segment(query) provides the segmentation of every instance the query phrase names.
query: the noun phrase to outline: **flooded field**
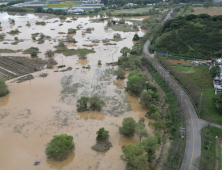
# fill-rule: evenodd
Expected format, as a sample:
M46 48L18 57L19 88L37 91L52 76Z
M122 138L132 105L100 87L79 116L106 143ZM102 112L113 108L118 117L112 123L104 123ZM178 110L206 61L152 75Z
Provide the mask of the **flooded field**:
M10 91L10 95L0 98L0 138L1 144L0 149L1 169L8 170L41 169L69 170L73 169L86 170L119 170L125 169L126 163L119 158L122 153L121 147L127 144L136 144L140 139L136 136L129 138L124 137L119 134L118 129L121 124L124 117L132 117L137 121L144 116L147 110L142 108L139 102L139 98L135 98L126 93L124 89L127 80L117 80L113 73L116 67L106 65L105 63L117 61L120 54L120 49L125 46L129 48L133 46L133 32L119 32L103 29L107 25L106 21L98 23L91 23L89 17L81 17L74 21L70 18L66 18L72 22L66 22L52 15L42 15L30 14L20 15L16 14L0 13L2 30L0 33L6 33L5 40L0 42L1 49L23 50L33 47L38 47L40 53L38 53L39 58L46 59L44 54L48 49L55 50L54 46L58 44L58 40L64 38L67 34L57 34L60 32L66 32L70 28L75 28L81 24L82 28L72 35L78 43L67 43L67 48L72 49L83 48L83 44L93 44L91 40L99 40L98 45L93 47L95 52L87 55L87 59L83 60L79 60L76 54L67 57L62 54L55 54L54 58L59 65L63 64L67 67L72 67L72 71L60 72L53 72L57 69L55 65L52 69L46 69L33 73L34 79L20 83L16 83L13 79L6 81ZM74 137L75 149L68 155L68 159L61 162L46 159L45 151L46 145L54 135L65 133ZM97 95L107 103L102 112L89 112L78 113L76 106L77 100L82 96L90 96ZM102 127L109 131L110 136L109 140L113 146L110 150L105 153L100 153L92 150L91 148L96 142L96 131ZM103 45L102 40L107 38L112 39L114 33L119 33L124 40L116 42L116 45ZM36 44L38 43L30 38L32 33L42 33L52 38L45 40L44 44ZM30 57L30 54L16 53L1 53L1 56L25 56ZM82 35L82 31L89 27L94 27L93 33L86 33L86 35ZM19 29L20 33L16 35L12 35L8 33L10 30ZM24 41L12 46L15 36ZM151 135L154 130L146 125L150 120L145 117L146 127ZM38 21L46 21L46 26L44 26L34 24ZM8 18L15 19L15 24L9 24ZM47 73L48 77L40 77L40 73ZM81 67L90 65L91 69L85 69ZM136 32L142 37L144 32L140 31ZM101 59L102 65L98 66L97 61ZM41 163L37 166L33 166L36 161ZM32 26L26 26L28 20ZM63 26L59 26L62 22Z
M211 7L207 8L201 7L195 7L194 10L193 14L197 14L195 15L200 14L201 14L205 13L211 15L222 15L222 7Z

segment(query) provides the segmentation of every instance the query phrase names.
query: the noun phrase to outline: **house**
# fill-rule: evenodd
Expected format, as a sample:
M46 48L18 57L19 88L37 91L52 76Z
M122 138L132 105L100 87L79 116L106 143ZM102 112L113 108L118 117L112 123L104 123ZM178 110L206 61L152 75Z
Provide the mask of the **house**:
M67 12L70 13L84 13L85 12L84 9L73 9L75 10L71 9Z

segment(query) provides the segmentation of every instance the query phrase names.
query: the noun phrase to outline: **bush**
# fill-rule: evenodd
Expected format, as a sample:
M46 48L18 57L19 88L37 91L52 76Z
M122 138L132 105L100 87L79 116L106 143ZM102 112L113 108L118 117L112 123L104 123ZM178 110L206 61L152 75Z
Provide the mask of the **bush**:
M60 19L66 19L66 17L64 15L60 15Z
M144 155L144 151L141 145L139 144L134 145L130 144L127 144L122 150L122 152L125 154L120 156L121 159L127 162L127 165L128 169L132 169L141 170L147 169L147 162L148 158Z
M37 53L38 54L36 51L32 51L30 55L32 56L30 57L37 57Z
M52 50L48 50L45 52L45 56L48 57L53 57L54 56L54 52Z
M127 86L126 88L125 86L125 89L130 91L133 94L137 96L139 96L142 91L143 91L146 86L146 81L145 77L141 74L138 73L134 71L131 71L128 77Z
M98 60L98 65L102 65L101 60Z
M83 50L81 50L78 55L79 57L79 59L86 59L87 57L87 52Z
M114 71L114 75L117 75L117 79L124 79L125 77L124 78L125 74L125 73L123 69L119 68L119 69Z
M58 47L65 47L64 41L63 43L62 41L58 43Z
M53 136L53 139L48 143L46 148L45 151L46 154L49 159L56 159L60 161L61 161L67 158L67 156L66 156L75 146L73 141L73 137L66 134L60 134L62 135L57 135Z
M89 100L89 98L84 96L83 96L78 100L77 101L77 111L82 112L86 110L87 110L87 103Z
M66 42L72 43L70 42L76 43L76 40L70 36L68 34L66 37Z
M72 34L76 33L76 29L74 29L70 28L69 30L68 28L68 34Z
M56 62L57 61L53 59L55 58L50 58L47 63L47 68L46 66L47 69L52 68L53 68L53 65L59 64Z
M7 86L3 80L0 80L0 97L7 95L9 92L8 88L7 87Z
M109 136L109 131L107 131L103 128L100 128L96 133L97 135L96 140L98 141L102 141L106 140Z
M90 105L90 109L92 110L96 110L100 111L101 110L104 105L105 107L105 102L102 100L97 96L92 96L89 100Z
M134 134L135 133L135 129L137 125L136 121L131 117L127 117L123 119L122 123L122 127L119 127L119 133L122 135L129 136Z
M135 34L133 38L133 41L137 41L141 38L137 35L139 34Z

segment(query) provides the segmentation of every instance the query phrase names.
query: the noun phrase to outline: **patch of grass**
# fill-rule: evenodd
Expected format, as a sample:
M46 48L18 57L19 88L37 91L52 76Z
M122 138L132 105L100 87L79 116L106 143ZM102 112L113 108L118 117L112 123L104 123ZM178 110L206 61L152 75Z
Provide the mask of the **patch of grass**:
M143 8L129 9L124 9L124 11L120 10L115 10L111 13L115 14L128 13L137 13L148 12L150 8L151 10L151 7L150 7L145 7L147 8Z
M16 28L15 30L12 30L8 33L11 34L17 34L21 32Z
M219 161L219 169L222 169L222 142L220 140L219 145L219 159L218 157Z
M217 127L213 127L209 126L210 127L204 127L201 131L202 140L201 157L202 158L200 162L200 167L204 167L205 170L210 170L215 169L216 153L216 141L215 137L217 136L222 137L222 129L221 129ZM208 148L209 146L209 150Z
M23 54L31 54L33 52L37 52L38 54L39 50L37 47L30 47L30 48L23 51Z
M78 4L80 4L73 1L64 1L66 2L62 2L58 4L48 4L47 8L56 8L69 7L71 8L73 5Z
M40 22L37 21L35 24L38 25L42 25L43 26L47 24L43 21L41 22Z
M4 49L0 49L0 53L14 53L22 51L23 50L18 50Z
M53 52L56 53L61 53L66 56L68 56L77 55L83 51L87 54L96 52L92 49L85 49L87 48L79 49L69 49L65 47L58 47L60 48L56 48L58 49Z
M181 72L186 72L193 71L195 70L191 67L187 67L181 66L175 68Z
M133 26L128 24L114 24L116 25L111 25L111 27L114 31L118 31L131 32L135 32L136 30L137 29L133 29Z

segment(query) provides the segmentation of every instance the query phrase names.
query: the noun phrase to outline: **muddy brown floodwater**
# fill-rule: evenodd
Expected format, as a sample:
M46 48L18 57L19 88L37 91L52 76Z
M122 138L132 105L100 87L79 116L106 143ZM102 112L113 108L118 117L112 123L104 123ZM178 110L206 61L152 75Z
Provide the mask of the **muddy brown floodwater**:
M197 14L195 15L199 14L203 14L204 12L204 14L215 15L222 15L222 7L211 7L207 8L201 7L195 7L194 10L193 14Z
M71 71L61 72L54 72L57 68L49 69L45 69L39 72L33 73L34 79L27 81L18 84L11 79L6 82L10 90L10 94L4 97L0 98L0 151L1 169L8 170L38 170L58 169L101 170L116 170L125 169L126 163L119 158L122 153L121 147L129 143L136 144L139 140L136 136L129 138L124 137L119 134L118 129L123 119L130 116L137 121L148 111L139 106L139 98L134 98L124 91L126 80L116 80L116 76L113 76L113 71L117 68L104 64L108 62L117 61L120 54L120 49L125 46L132 47L134 33L124 32L118 32L125 39L119 42L114 46L104 46L102 42L94 47L95 53L89 54L87 60L79 60L77 56L66 57L61 54L55 54L54 58L60 64L64 64L73 68ZM0 47L14 50L21 49L25 50L31 47L38 47L41 53L37 54L40 58L44 58L45 51L49 49L55 50L54 46L58 43L58 39L62 39L63 35L58 34L58 32L63 32L67 33L68 28L76 28L80 23L82 27L73 37L79 42L75 44L67 44L68 48L83 48L83 44L92 44L91 40L101 40L107 38L111 39L116 31L105 31L104 26L108 23L91 23L89 17L79 17L77 21L73 21L70 23L61 20L52 15L20 14L9 15L5 12L0 14L2 29L1 33L6 33L5 41L0 42ZM65 133L74 137L75 149L69 154L67 159L61 162L47 159L45 153L46 144L54 137L52 136ZM107 103L102 112L89 112L77 113L76 102L82 96L91 96L98 95ZM109 139L113 146L110 150L105 153L99 153L90 149L96 142L96 132L102 126L111 133ZM3 44L3 42L7 42L14 41L14 36L7 33L12 29L18 28L21 25L20 32L17 37L25 40L17 45ZM41 32L51 37L42 44L37 44L37 42L31 40L31 34ZM82 35L82 30L89 27L95 27L91 34ZM0 54L3 56L30 56L20 53L12 53ZM150 120L145 117L147 130L152 134L153 130L147 124ZM46 21L46 26L35 25L35 21ZM16 19L14 25L9 25L8 18ZM39 73L49 73L46 78L39 77ZM82 66L90 64L91 69L83 69ZM97 65L98 60L102 60L102 66ZM144 33L141 30L137 33L142 37ZM30 21L31 27L26 27L27 21ZM35 161L41 162L38 166L34 166ZM63 25L59 26L62 21Z

